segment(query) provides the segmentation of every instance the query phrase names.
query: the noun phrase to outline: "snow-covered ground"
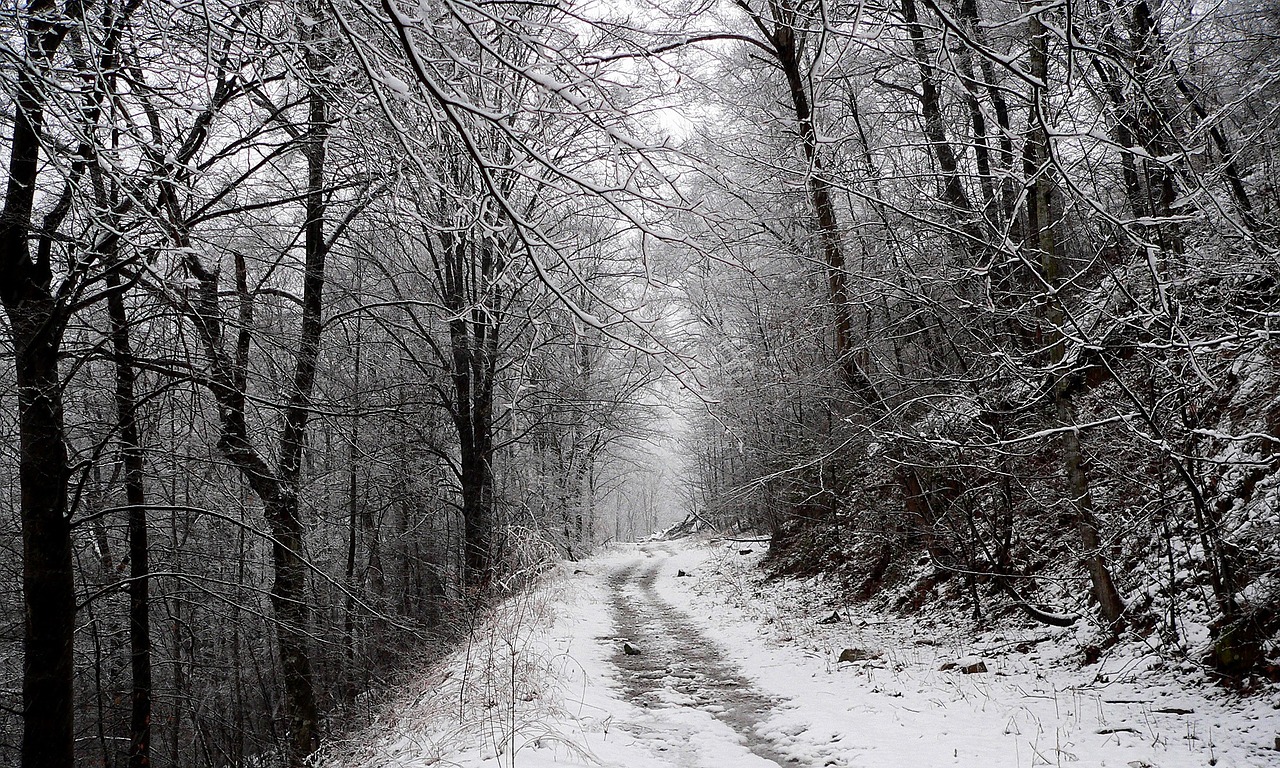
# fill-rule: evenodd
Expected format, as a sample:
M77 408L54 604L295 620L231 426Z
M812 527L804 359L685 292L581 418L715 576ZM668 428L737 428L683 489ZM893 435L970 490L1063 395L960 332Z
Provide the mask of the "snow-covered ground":
M366 732L326 748L321 763L329 768L384 768L602 765L623 768L730 768L777 765L895 767L1084 765L1138 768L1216 765L1238 768L1280 766L1280 700L1275 691L1238 699L1165 665L1158 657L1126 648L1084 668L1043 631L991 634L975 639L929 626L927 619L885 622L864 608L836 604L822 581L761 582L751 544L685 541L615 548L585 563L567 564L540 587L499 607L465 650L422 675ZM987 671L965 675L960 669L980 660ZM836 610L841 621L820 625ZM624 642L640 653L625 655Z

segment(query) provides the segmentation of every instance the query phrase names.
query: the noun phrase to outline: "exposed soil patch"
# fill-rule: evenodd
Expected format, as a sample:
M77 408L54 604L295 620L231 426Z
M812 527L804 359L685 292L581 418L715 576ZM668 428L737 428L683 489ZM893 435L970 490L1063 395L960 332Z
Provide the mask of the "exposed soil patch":
M781 766L796 763L757 733L757 727L780 702L757 691L741 674L735 665L722 659L720 650L701 634L684 613L663 600L653 585L666 558L659 557L626 565L608 576L618 636L611 639L617 646L611 662L619 668L626 696L641 707L686 706L703 709L735 730L752 753ZM644 548L651 553L663 545L657 544ZM638 653L624 652L624 644Z

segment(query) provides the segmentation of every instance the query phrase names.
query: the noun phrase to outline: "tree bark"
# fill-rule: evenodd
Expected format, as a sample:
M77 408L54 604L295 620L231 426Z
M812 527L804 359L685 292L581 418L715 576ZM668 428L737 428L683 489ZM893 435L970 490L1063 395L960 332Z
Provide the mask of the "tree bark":
M849 299L847 271L830 181L824 176L813 112L804 78L805 69L794 23L794 11L780 4L773 13L782 14L784 18L775 18L769 36L775 57L786 78L807 169L807 184L817 225L817 232L826 272L829 300L835 315L835 349L845 384L869 403L879 403L880 396L871 380L858 364L853 344L853 320Z
M302 311L293 378L287 390L276 469L268 465L250 438L245 412L247 371L252 304L243 257L236 256L236 286L240 301L240 325L233 359L226 353L217 272L206 267L190 249L185 264L198 285L187 310L201 337L210 366L209 386L219 406L220 431L219 450L241 473L261 502L272 534L272 558L274 574L270 597L277 622L277 641L289 721L288 764L299 768L318 746L318 709L307 642L312 610L306 596L305 530L299 514L302 460L320 349L327 243L325 239L325 144L329 130L327 102L318 82L309 85L307 129L301 140L307 168L307 190L304 200L304 253ZM320 71L309 59L311 73Z
M318 713L307 641L311 612L306 595L306 564L304 558L304 534L299 503L303 451L320 350L327 244L325 240L325 187L324 178L328 124L327 103L318 83L309 84L307 135L303 138L307 167L307 192L304 204L305 219L302 318L293 383L285 413L279 448L279 481L281 494L264 508L276 541L273 547L275 570L271 599L279 620L278 641L291 720L291 764L299 766L319 746ZM308 54L309 71L318 74L313 39Z
M74 762L73 697L75 605L71 533L67 495L69 476L59 358L66 315L54 292L48 248L33 260L29 243L42 137L45 101L41 79L82 6L73 2L59 16L52 0L34 0L27 10L26 55L17 72L13 131L5 202L0 221L0 296L9 320L18 393L24 622L22 703L23 725L21 756L23 768L71 768Z
M459 439L459 480L462 493L464 582L477 595L490 588L495 572L494 476L491 463L493 450L493 395L498 336L498 291L472 282L489 280L502 261L494 257L495 245L489 242L476 242L469 232L445 237L444 255L437 276L444 304L453 316L449 323L450 345L450 370L453 383L452 416Z
M966 216L974 210L960 178L958 159L954 149L948 139L941 104L941 92L925 41L923 28L919 20L914 0L901 0L901 12L910 37L921 84L920 100L925 136L929 143L943 176L943 199L962 215ZM975 239L979 236L969 221L963 226L966 234Z
M1045 94L1041 87L1033 87L1029 132L1024 157L1030 188L1027 216L1027 243L1038 255L1044 283L1048 292L1046 316L1051 336L1050 361L1058 379L1054 386L1055 415L1062 432L1063 459L1074 520L1082 547L1085 567L1091 581L1093 596L1110 628L1117 631L1125 607L1103 555L1100 534L1079 434L1075 426L1075 407L1065 372L1058 370L1066 355L1065 314L1057 289L1061 283L1061 270L1053 224L1051 169L1052 162L1046 125ZM1028 22L1031 41L1030 74L1044 84L1048 81L1048 32L1037 14L1031 13Z
M22 765L26 768L71 768L74 760L73 705L73 652L76 609L75 605L71 535L67 497L69 473L58 359L63 319L47 289L48 281L17 265L6 252L3 296L13 339L18 390L23 573L24 628Z
M150 765L151 743L152 676L150 627L148 526L144 482L144 457L137 417L136 374L123 291L119 274L111 269L106 277L110 291L107 301L116 378L115 393L119 423L118 438L124 470L124 485L127 507L130 572L128 591L131 685L131 705L129 762L130 768L146 768ZM111 235L108 247L114 252L118 240ZM108 256L108 264L116 261L113 254Z

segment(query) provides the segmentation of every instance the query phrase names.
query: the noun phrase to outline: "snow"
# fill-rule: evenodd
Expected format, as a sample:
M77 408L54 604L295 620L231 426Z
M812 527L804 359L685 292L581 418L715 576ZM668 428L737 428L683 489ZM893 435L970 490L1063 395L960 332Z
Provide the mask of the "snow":
M731 768L778 765L902 768L1064 765L1171 768L1212 765L1240 768L1280 765L1280 755L1271 749L1280 730L1280 701L1274 689L1239 699L1205 683L1193 664L1172 664L1136 643L1115 646L1096 664L1083 667L1068 641L1079 628L993 631L978 635L919 617L893 621L864 606L844 604L828 583L818 579L762 581L755 566L763 547L731 542L685 541L619 546L587 562L563 565L539 586L495 609L466 648L421 674L363 735L327 746L320 764L331 768L452 766L485 768L591 765L625 768ZM737 669L732 691L698 679L710 664ZM743 718L743 690L772 705ZM661 658L663 642L673 642L689 670ZM623 658L657 664L657 672L637 672ZM639 646L642 656L621 657L623 639ZM963 675L960 669L980 659L989 672ZM838 662L843 649L858 649L857 662ZM819 625L835 610L839 623Z
M379 78L383 85L387 87L393 94L397 98L403 101L412 101L412 88L407 82L393 74L386 72L382 72Z

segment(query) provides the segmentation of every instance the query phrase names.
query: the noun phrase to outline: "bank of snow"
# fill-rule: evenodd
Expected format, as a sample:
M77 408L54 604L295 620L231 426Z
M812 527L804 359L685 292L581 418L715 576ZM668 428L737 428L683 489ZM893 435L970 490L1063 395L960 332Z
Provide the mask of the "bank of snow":
M327 746L320 762L328 768L383 768L601 765L622 768L745 768L772 765L745 749L738 734L713 716L714 704L697 706L677 695L648 708L627 701L610 658L617 650L606 575L636 558L662 558L656 589L665 600L688 613L705 635L765 693L781 702L758 730L797 765L902 768L1068 765L1171 768L1210 765L1251 768L1280 764L1280 754L1270 749L1280 731L1280 701L1273 692L1236 701L1196 679L1183 683L1157 659L1129 649L1086 668L1057 652L1059 644L1044 631L994 634L974 639L923 619L892 623L840 603L821 580L762 581L755 566L761 547L734 543L667 543L616 548L586 563L565 566L534 590L497 608L466 649L424 673L364 733ZM974 660L981 658L988 672L968 675L941 666ZM869 659L839 663L845 648ZM835 612L839 623L818 624Z
M1123 645L1090 666L1082 666L1077 647L1065 634L1076 630L1042 628L971 635L967 630L924 616L889 619L866 606L843 604L836 589L821 578L765 580L757 566L763 546L727 542L683 551L671 565L694 574L690 579L674 579L669 592L677 603L705 621L710 633L765 690L791 698L794 705L773 717L771 736L804 763L818 765L828 750L813 749L825 733L853 746L840 757L855 766L1012 766L1063 765L1159 767L1218 765L1254 768L1280 764L1280 696L1275 687L1243 699L1211 686L1192 663L1177 669L1138 644ZM988 671L966 675L960 670L979 660ZM864 660L845 663L838 659L847 648Z

